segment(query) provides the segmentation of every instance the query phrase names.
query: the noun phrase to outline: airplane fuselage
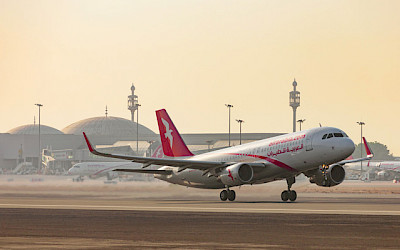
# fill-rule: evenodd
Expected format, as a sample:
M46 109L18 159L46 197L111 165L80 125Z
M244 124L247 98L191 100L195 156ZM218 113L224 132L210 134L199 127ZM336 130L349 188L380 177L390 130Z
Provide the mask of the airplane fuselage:
M400 172L400 161L383 161L377 164L376 165L379 169L387 171Z

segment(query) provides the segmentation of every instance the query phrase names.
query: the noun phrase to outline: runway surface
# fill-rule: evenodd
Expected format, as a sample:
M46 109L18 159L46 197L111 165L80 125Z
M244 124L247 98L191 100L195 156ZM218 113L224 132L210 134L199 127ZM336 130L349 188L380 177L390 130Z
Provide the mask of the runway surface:
M399 216L347 215L298 214L222 213L184 212L97 210L54 209L26 209L1 208L0 245L4 248L28 246L32 248L43 248L63 247L80 249L85 248L112 248L116 249L127 248L159 247L166 248L232 248L236 249L251 248L275 248L284 249L291 248L295 249L308 248L321 249L325 248L334 249L399 248L399 239L398 235L400 231Z
M249 248L258 249L305 249L358 249L375 248L396 249L400 248L400 196L397 191L400 186L379 183L373 184L356 183L344 184L345 192L324 193L326 189L316 192L298 184L299 201L292 203L280 202L279 197L281 184L236 189L238 197L235 202L220 202L217 190L203 190L189 189L157 183L146 183L107 185L97 182L88 182L84 184L72 184L58 180L53 183L0 183L0 248L50 249L59 248L79 249L100 248L119 249L146 248L237 249ZM363 192L353 192L354 188Z
M400 198L380 198L374 197L366 198L341 196L337 197L328 194L327 197L303 197L297 202L292 203L277 201L244 201L228 202L186 199L134 199L126 200L122 199L118 200L114 199L87 199L67 197L61 198L30 198L12 197L4 198L0 197L0 208L29 208L52 209L75 209L98 210L126 210L145 211L182 212L208 212L231 213L274 213L307 214L324 214L391 215L400 215Z

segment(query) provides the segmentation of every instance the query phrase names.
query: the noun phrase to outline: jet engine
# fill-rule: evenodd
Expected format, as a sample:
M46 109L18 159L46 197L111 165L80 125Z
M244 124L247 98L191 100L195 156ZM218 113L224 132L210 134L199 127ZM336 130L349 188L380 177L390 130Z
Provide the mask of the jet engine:
M333 165L335 166L322 166L321 168L309 171L308 170L305 174L309 179L311 183L314 183L319 186L329 187L338 185L338 184L342 183L345 177L345 171L343 167L338 165Z
M228 186L236 186L248 183L253 179L253 168L249 165L242 163L237 163L222 170L222 171L219 177L222 183Z

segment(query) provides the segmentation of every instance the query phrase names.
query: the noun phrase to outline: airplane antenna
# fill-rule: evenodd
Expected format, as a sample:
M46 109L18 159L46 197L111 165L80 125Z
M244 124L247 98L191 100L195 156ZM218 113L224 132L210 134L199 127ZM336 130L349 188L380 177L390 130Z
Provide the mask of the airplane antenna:
M107 118L108 116L108 109L106 104L105 114Z
M321 123L319 123L319 126L322 127Z

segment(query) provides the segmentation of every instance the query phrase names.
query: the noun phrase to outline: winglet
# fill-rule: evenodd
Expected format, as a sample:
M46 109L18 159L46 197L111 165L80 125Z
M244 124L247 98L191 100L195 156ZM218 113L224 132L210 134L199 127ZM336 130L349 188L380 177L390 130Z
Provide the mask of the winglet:
M368 144L364 136L363 139L363 140L365 148L367 155L367 157L371 157L371 158L373 157L373 153Z
M85 133L84 131L83 133L84 137L90 152L94 152L95 151L92 146L90 142Z

